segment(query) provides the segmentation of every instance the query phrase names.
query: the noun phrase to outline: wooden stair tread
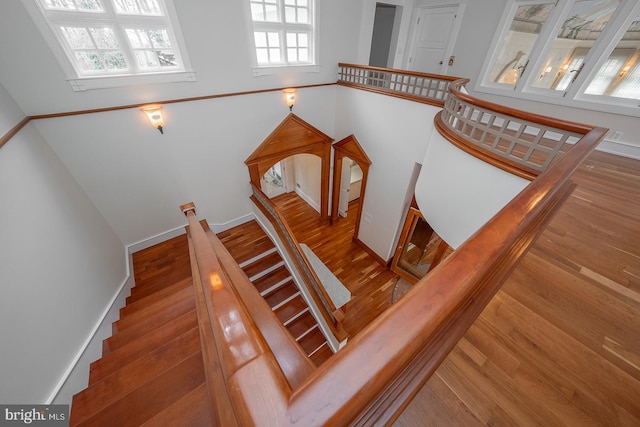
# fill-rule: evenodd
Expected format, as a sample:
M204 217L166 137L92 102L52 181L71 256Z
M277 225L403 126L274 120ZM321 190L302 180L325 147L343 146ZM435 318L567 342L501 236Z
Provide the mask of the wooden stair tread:
M179 269L174 270L170 270L160 275L159 279L142 287L136 280L136 286L132 287L131 294L126 300L126 304L131 303L159 291L176 283L177 282L191 277L191 272L190 267L183 266Z
M195 308L195 303L193 303L192 309L188 310L181 314L175 313L177 315L173 318L169 318L162 322L157 322L156 324L142 325L144 327L134 328L130 328L107 339L103 343L103 354L107 354L132 342L154 331L159 328L165 328L170 327L177 322L186 321L195 318L197 323L197 314Z
M127 315L140 309L140 307L145 307L156 302L164 299L169 295L185 287L192 287L192 279L189 277L175 283L163 289L138 300L130 302L124 307L120 309L120 319Z
M206 383L203 383L169 406L142 424L141 427L155 427L178 426L201 427L209 427L212 425Z
M285 266L281 266L276 269L253 281L254 286L256 287L261 294L267 291L278 283L292 276Z
M327 360L334 354L333 352L327 343L310 356L310 358L314 364L318 367Z
M100 410L84 418L79 417L77 408L82 407L76 403L72 406L70 426L92 426L119 427L138 426L181 399L185 395L203 384L205 380L202 358L202 353L198 351L155 378L127 394L123 395L117 400L105 406Z
M163 376L169 370L191 356L192 354L201 352L200 345L199 329L196 327L150 352L146 356L124 366L119 370L90 386L73 397L73 405L77 419L87 419L107 406L118 401L124 396L141 387L148 382L159 376Z
M283 262L283 259L277 251L274 251L260 258L248 265L242 267L243 270L248 277L251 278L257 275L278 264Z
M145 322L155 317L159 317L161 312L172 311L178 305L188 303L184 300L194 300L193 286L189 286L180 289L168 295L163 298L145 306L139 306L137 311L128 314L112 324L112 329L114 334L125 330L131 327L138 327L143 321Z
M242 264L256 255L265 252L275 246L258 223L253 220L217 234L217 236L225 246L234 259L240 264Z
M280 285L279 287L264 295L265 299L271 308L277 307L282 303L300 293L299 289L296 285L292 280L288 280L288 281Z
M154 329L163 325L173 320L177 317L194 309L195 307L195 299L193 297L180 300L171 306L145 317L144 322L139 322L118 332L117 326L115 323L112 325L114 336L121 334L131 334L132 336L139 337L149 332Z
M287 328L292 335L297 341L306 333L318 325L316 320L313 316L310 311L307 311L301 315L287 325Z
M319 328L314 328L301 338L298 342L305 352L310 355L320 348L324 344L327 342L325 337Z
M291 321L300 313L308 309L307 305L303 298L299 295L298 295L274 311L281 322L285 325Z
M147 354L162 344L170 341L198 325L196 312L192 311L180 317L160 328L157 328L137 339L111 351L104 352L103 357L93 362L90 366L89 384L91 385L116 371L125 365L133 361L142 357L147 357Z

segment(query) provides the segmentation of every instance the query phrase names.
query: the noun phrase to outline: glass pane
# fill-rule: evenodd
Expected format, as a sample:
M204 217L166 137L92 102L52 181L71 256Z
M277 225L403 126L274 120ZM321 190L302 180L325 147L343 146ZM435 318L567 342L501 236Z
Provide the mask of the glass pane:
M96 48L86 28L68 27L61 27L62 34L71 48L72 49L85 49Z
M278 14L278 10L276 6L274 5L266 5L265 8L265 21L272 22L277 22L279 21Z
M531 50L536 42L542 27L550 15L554 5L541 3L533 5L524 5L517 8L508 31L501 45L500 52L489 76L490 82L500 83L515 86L517 80L523 71L528 59Z
M286 39L287 47L296 47L297 45L297 40L296 33L287 33L286 35Z
M254 32L254 36L255 42L256 47L266 47L267 45L267 40L266 33L264 32Z
M134 49L144 48L148 48L152 46L149 38L147 34L144 30L126 29L126 33L128 37L129 41L131 45Z
M592 80L585 92L586 94L601 95L633 99L640 99L640 15L637 16L619 41L609 57Z
M156 51L157 57L161 67L177 67L178 63L175 57L175 53L171 50L162 50L160 51Z
M277 63L281 62L281 60L280 49L269 49L270 62L273 63Z
M296 13L296 8L292 7L285 7L285 21L289 23L295 23L297 22Z
M79 66L85 71L93 71L102 70L105 68L103 64L97 51L83 51L79 52L75 52L75 57Z
M592 95L603 95L608 93L610 88L617 77L623 77L624 74L623 67L628 65L627 73L631 67L627 64L629 59L634 55L635 51L634 49L615 49L603 65L599 69L595 77L593 77L585 93Z
M298 62L297 51L297 49L293 48L288 48L287 51L287 58L289 62Z
M120 47L111 28L106 27L104 28L90 28L90 33L96 45L100 49L114 49Z
M117 70L126 69L127 67L126 61L122 52L118 51L112 51L110 52L104 52L102 56L103 56L103 60L107 69L112 70Z
M98 0L43 0L42 3L45 8L50 9L58 9L79 11L98 12L103 11L102 6Z
M160 16L164 15L160 6L158 0L112 0L116 13L123 14L148 15L151 16Z
M271 47L278 47L280 46L279 35L277 32L268 32L267 35L268 45Z
M298 48L298 61L301 62L308 62L309 60L309 58L308 49L304 48L300 48L299 50Z
M163 29L153 29L148 31L149 36L152 42L154 47L159 48L170 48L171 46L167 31Z
M257 57L257 62L260 64L268 64L269 60L268 53L267 49L262 49L258 48L260 49L256 49Z
M136 56L137 62L140 67L144 69L153 68L157 68L159 65L158 60L153 50L138 50L135 52Z
M255 21L263 21L265 20L265 16L264 9L262 4L259 4L251 3L251 8L252 20Z
M580 72L580 67L575 68L575 60L574 50L579 49L590 49L603 31L619 3L619 0L580 0L575 2L554 41L551 49L532 85L536 87L564 91ZM564 81L563 85L558 83ZM574 65L569 64L573 61Z

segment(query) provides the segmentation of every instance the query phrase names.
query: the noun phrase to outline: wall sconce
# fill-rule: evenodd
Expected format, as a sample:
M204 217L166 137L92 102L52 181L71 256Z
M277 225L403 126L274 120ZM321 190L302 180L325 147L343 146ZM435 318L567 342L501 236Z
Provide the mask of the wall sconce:
M619 74L619 77L623 77L628 73L631 68L631 65L625 65L621 70Z
M151 106L142 107L141 110L146 114L150 121L153 127L157 128L163 135L163 127L165 123L162 113L162 105L149 105Z
M285 98L286 103L290 110L291 112L296 100L296 89L294 88L288 88L283 90L283 91Z
M552 71L552 67L551 66L547 66L549 67L546 67L544 71L543 71L539 77L541 79L543 78Z

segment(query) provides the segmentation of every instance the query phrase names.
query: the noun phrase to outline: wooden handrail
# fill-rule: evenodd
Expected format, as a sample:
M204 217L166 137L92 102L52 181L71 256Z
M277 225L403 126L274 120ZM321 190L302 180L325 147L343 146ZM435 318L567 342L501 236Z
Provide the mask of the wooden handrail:
M336 307L301 248L299 243L293 234L280 211L260 189L250 182L253 194L251 199L267 218L275 229L297 271L301 274L302 284L308 291L325 322L338 342L344 341L348 336L342 325L344 314L342 307Z
M256 336L215 338L218 345L247 345L247 354L230 361L229 350L218 349L234 410L241 425L300 425L309 426L340 425L386 425L392 422L429 378L491 299L552 216L575 187L569 178L606 134L607 129L537 117L508 109L509 115L532 121L540 119L544 125L573 132L580 131L581 137L574 145L547 167L520 193L442 263L415 285L406 295L353 338L347 345L294 387L288 384L280 368L245 314L237 316L236 332ZM223 305L230 304L229 312L236 313L243 305L232 300L233 292L226 292L220 300ZM481 104L484 109L490 106L474 99L474 105ZM232 325L217 321L218 328ZM464 102L470 102L472 97L464 94Z

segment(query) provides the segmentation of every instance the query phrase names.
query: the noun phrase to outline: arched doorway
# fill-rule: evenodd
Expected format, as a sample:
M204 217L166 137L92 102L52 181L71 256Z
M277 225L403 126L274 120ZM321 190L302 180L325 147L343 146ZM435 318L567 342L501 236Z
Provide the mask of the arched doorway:
M319 157L321 161L320 170L320 213L323 218L328 217L329 176L330 172L331 144L334 140L291 112L284 120L245 161L249 169L251 183L261 189L261 180L275 164L289 157L300 154L310 154Z

